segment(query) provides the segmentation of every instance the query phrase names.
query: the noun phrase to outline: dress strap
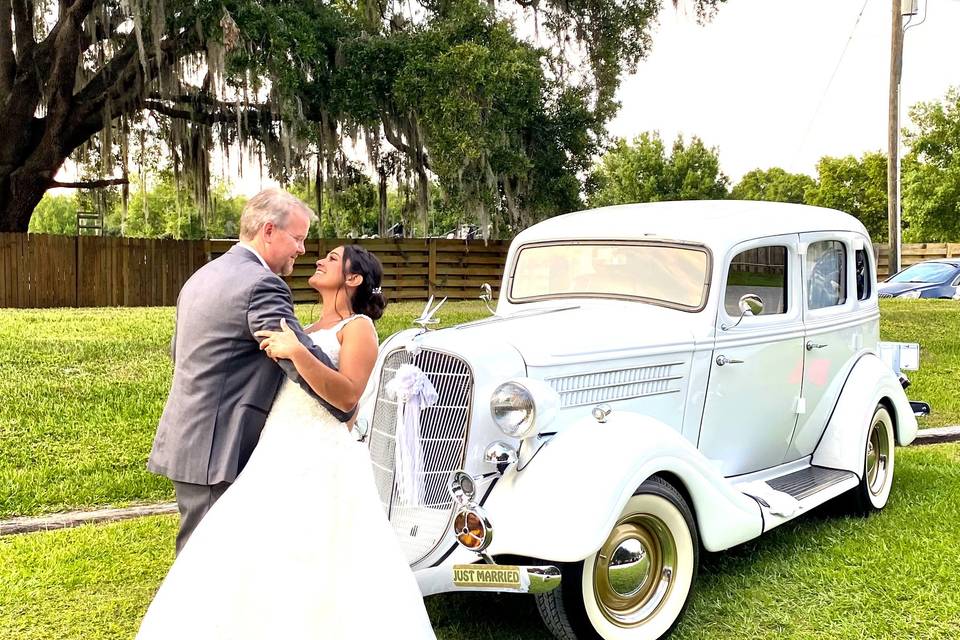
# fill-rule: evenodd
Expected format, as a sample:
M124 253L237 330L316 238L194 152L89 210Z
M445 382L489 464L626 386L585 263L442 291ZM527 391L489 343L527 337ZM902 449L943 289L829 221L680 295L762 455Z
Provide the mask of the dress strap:
M328 330L330 331L339 332L347 324L352 321L358 318L367 317L362 314L354 314L350 316L341 320Z

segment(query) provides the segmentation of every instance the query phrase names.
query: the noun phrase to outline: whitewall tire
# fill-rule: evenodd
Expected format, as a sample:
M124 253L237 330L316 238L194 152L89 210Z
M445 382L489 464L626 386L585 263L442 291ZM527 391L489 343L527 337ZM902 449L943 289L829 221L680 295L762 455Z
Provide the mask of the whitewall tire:
M655 477L645 481L624 507L616 524L600 550L580 563L565 567L563 581L555 591L537 597L538 607L547 626L559 640L656 640L669 634L685 610L695 582L699 551L699 543L694 519L688 504L674 487L662 479Z
M853 512L863 515L880 510L887 504L893 483L895 454L895 437L892 419L887 409L882 405L878 405L872 416L865 441L864 464L861 480L858 486L852 490L850 504Z

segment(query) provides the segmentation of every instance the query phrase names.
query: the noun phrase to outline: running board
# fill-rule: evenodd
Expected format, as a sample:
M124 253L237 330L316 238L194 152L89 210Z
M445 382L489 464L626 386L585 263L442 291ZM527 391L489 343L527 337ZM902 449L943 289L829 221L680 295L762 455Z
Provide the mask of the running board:
M814 466L806 466L781 476L765 479L766 485L776 492L790 496L785 500L774 500L775 496L764 496L755 483L742 483L738 488L745 494L754 498L757 502L763 517L763 530L767 531L802 514L859 485L859 477L850 471ZM792 505L793 509L784 509Z
M772 488L790 495L796 499L801 501L839 482L851 477L856 478L855 474L848 471L811 466L778 478L773 479L767 482Z

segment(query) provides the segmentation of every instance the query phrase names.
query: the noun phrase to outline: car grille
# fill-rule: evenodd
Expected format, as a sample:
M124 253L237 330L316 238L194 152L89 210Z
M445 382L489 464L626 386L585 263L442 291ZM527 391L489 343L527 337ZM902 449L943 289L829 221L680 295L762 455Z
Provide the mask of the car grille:
M441 352L424 350L412 357L404 348L386 355L380 378L370 437L370 452L375 480L381 501L410 564L414 564L433 551L448 531L453 513L453 501L447 489L447 481L452 471L462 468L469 426L473 381L469 366L461 358ZM409 363L417 366L426 374L440 396L434 406L422 409L420 417L421 425L420 432L423 466L419 479L423 486L422 504L411 504L400 495L395 469L397 402L386 395L386 384L393 378L400 366Z
M895 296L894 295L890 293L886 293L880 292L882 293L878 293L878 297L881 298L892 298Z

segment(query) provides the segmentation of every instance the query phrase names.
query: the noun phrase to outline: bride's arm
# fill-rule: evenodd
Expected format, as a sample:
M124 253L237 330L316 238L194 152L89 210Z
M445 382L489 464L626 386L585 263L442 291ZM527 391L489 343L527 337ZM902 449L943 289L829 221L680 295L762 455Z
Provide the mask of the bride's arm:
M273 358L289 358L305 382L320 396L337 408L348 411L354 408L363 392L376 360L378 347L378 338L372 323L361 317L346 324L341 331L341 345L339 371L330 368L314 357L306 347L294 340L285 340L283 335L265 340L261 345ZM284 326L283 334L288 331Z

